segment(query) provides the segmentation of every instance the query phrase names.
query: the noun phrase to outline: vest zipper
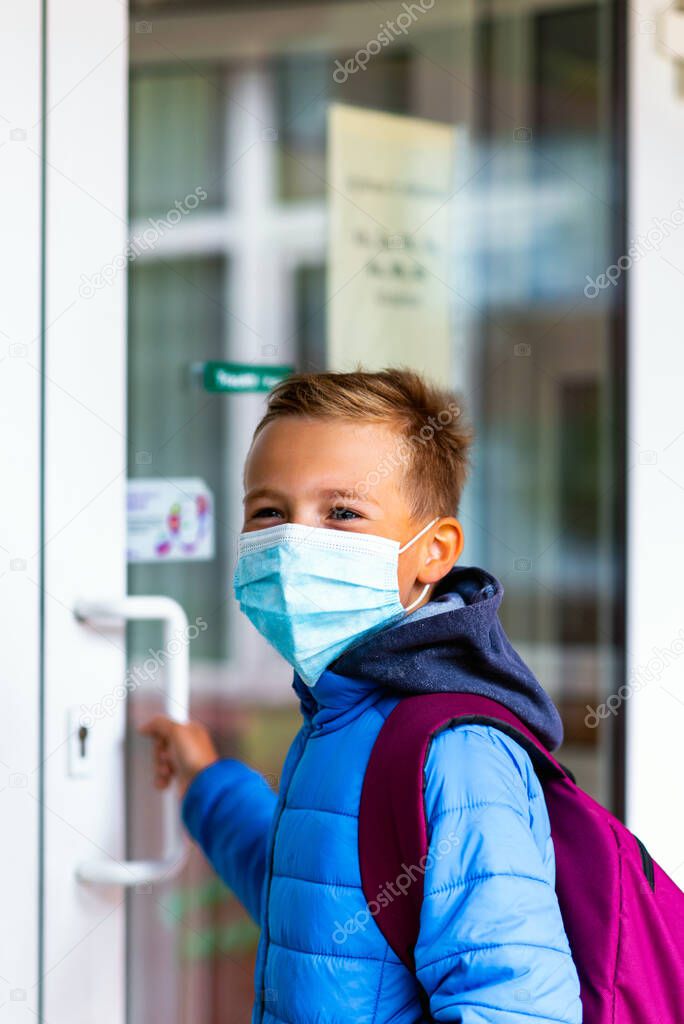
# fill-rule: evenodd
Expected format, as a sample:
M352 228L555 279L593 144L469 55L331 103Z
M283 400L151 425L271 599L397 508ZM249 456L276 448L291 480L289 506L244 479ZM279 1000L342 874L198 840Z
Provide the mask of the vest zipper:
M275 823L268 864L268 882L265 897L265 915L268 922L268 915L275 848L280 821L285 807L287 795L292 779L304 753L310 737L310 730L301 747L300 752L289 776L287 791L284 792ZM266 941L262 966L259 979L258 996L259 1013L257 1022L263 1022L266 1001L264 984L270 940L270 929L266 929Z

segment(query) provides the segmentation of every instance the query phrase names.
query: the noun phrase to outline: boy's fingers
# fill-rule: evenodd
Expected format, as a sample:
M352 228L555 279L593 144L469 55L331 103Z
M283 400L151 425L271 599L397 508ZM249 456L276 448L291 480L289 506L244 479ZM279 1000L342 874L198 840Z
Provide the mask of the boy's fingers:
M156 748L154 758L154 783L156 788L163 789L167 788L169 784L176 774L175 766L169 758Z
M155 757L161 757L168 754L170 748L168 739L157 736L153 736L153 748Z
M152 754L154 785L161 789L166 789L175 778L179 781L182 793L197 773L219 758L211 739L205 728L197 723L189 722L181 723L160 713L138 727L138 732L152 740L151 750Z
M167 717L160 714L155 716L139 727L137 731L141 734L152 737L157 741L168 741L174 728L177 724Z
M170 774L174 774L176 769L173 760L162 754L160 754L157 759L157 765L159 769Z

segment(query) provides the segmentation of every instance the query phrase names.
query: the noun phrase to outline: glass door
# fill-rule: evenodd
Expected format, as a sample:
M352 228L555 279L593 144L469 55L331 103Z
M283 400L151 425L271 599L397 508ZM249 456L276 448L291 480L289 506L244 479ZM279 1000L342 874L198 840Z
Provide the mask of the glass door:
M368 337L363 362L373 367L386 358L361 311L355 320L351 274L344 280L337 219L353 204L356 232L379 247L367 266L396 303L412 301L414 276L428 275L435 331L389 357L442 367L443 380L460 389L479 432L473 480L463 511L467 561L483 564L503 579L505 626L562 709L567 734L562 756L592 793L621 809L623 779L619 722L589 715L614 688L622 670L623 619L621 429L625 377L620 296L596 302L585 293L586 279L609 259L621 215L617 125L620 101L616 10L607 4L518 4L515 10L458 2L400 6L353 3L184 5L137 0L132 9L130 45L130 233L137 252L128 267L128 451L129 513L163 493L170 516L156 553L129 551L128 592L173 596L200 630L191 644L191 713L209 725L224 754L242 756L278 784L279 765L299 722L286 668L237 615L230 591L236 537L240 527L240 472L250 435L263 407L263 395L208 391L200 369L207 361L308 369L340 368L339 322L344 319L351 339ZM195 849L179 877L128 898L128 1021L236 1022L248 1019L257 930ZM340 195L330 111L341 108L413 125L414 136L436 127L454 141L446 191L413 226L414 251L391 225L379 233L376 208ZM160 695L152 678L136 687L128 703L128 855L139 856L156 842L159 803L146 777L149 752L132 727L160 706ZM448 251L443 274L418 253L441 211L448 213ZM213 544L184 555L179 538L198 529L197 498L211 502ZM160 645L154 626L129 628L129 673ZM419 176L429 170L428 150L413 159ZM392 164L387 156L380 173L391 179Z

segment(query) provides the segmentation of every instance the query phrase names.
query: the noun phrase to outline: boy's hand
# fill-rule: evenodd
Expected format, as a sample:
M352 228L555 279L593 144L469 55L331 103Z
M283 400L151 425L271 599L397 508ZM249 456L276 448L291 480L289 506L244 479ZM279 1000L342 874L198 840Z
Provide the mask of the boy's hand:
M188 787L197 774L206 767L218 760L218 754L210 736L205 727L196 722L180 723L162 715L157 715L138 729L141 734L152 737L153 743L154 783L157 788L166 789L174 778L178 780L179 793L182 798Z

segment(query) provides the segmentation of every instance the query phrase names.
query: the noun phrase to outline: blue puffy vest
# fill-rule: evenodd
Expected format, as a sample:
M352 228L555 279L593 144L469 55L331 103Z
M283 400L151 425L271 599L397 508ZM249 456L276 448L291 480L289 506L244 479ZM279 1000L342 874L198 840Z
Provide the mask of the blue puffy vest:
M470 1024L578 1024L581 1020L578 982L554 891L554 856L543 793L526 752L510 738L489 726L465 725L438 735L432 744L425 767L425 804L433 863L427 868L415 977L403 966L387 944L366 907L360 881L357 831L359 802L366 764L379 730L400 696L374 683L350 679L327 670L303 702L304 723L285 761L278 798L258 773L235 760L220 760L199 774L188 789L183 806L184 822L215 868L262 927L255 979L254 1024L414 1024L432 1019Z

